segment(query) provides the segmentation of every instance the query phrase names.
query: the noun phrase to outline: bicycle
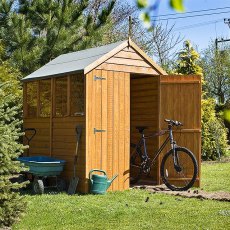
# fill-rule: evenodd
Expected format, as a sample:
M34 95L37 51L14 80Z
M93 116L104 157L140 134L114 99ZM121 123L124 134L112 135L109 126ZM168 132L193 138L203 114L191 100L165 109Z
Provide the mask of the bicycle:
M164 184L170 189L176 191L183 191L187 190L192 187L196 179L198 172L198 168L197 161L193 153L187 148L178 146L175 141L173 137L173 126L183 126L182 122L165 119L168 124L168 130L162 130L149 136L144 136L144 130L149 127L144 126L142 127L136 127L141 135L140 141L136 144L131 143L131 147L130 168L130 183L135 184L140 179L143 174L149 175L152 167L157 158L165 147L169 141L170 142L171 148L164 156L161 162L160 171L161 177ZM152 137L164 135L165 133L169 133L167 137L163 143L154 155L152 160L148 155L146 145L146 139L152 138ZM171 177L173 180L169 181ZM172 183L174 180L176 183Z

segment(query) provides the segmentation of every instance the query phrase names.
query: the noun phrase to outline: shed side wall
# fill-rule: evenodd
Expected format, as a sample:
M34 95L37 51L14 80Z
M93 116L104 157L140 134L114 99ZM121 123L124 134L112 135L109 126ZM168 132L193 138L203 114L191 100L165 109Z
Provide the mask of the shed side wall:
M86 166L85 153L85 116L70 116L70 110L71 112L70 103L70 82L68 82L68 90L67 99L68 103L67 108L67 114L63 117L55 117L55 93L53 84L56 82L52 78L52 103L51 107L52 115L51 117L39 117L39 113L34 117L27 117L27 109L28 111L26 100L26 83L24 83L24 103L23 107L24 113L23 123L24 128L35 128L37 132L33 139L31 140L29 150L29 156L36 156L38 155L55 157L66 161L66 166L65 164L64 170L61 176L65 178L68 182L73 176L73 164L75 155L76 147L76 134L75 129L76 125L82 125L83 129L82 134L79 145L78 158L76 169L76 175L80 178L77 190L81 192L86 192L86 188L85 183L86 179L85 170ZM27 144L26 138L24 138L24 144ZM25 151L24 156L27 156L27 151ZM68 75L65 77L69 79ZM29 132L26 133L30 136Z
M63 175L68 181L73 177L73 173L74 161L76 149L76 134L75 129L76 125L80 125L83 127L78 149L78 156L76 168L76 174L79 178L79 182L77 190L81 192L85 192L85 135L85 117L65 117L61 118L53 118L53 129L52 156L57 158L66 160L65 169Z

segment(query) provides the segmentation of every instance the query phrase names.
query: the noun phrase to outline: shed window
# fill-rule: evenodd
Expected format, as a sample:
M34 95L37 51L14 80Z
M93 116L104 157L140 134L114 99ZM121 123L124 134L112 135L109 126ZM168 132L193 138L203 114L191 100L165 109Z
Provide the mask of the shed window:
M48 117L50 116L51 108L51 81L50 79L48 80L44 80L40 81L39 87L40 93L40 116L43 117Z
M65 77L63 78L57 78L55 82L55 115L59 117L66 116L67 114L67 78Z
M29 117L36 117L37 115L37 101L38 86L38 82L29 82L27 83L26 100L27 108L27 112L26 116Z
M78 74L80 75L74 75L70 76L70 91L71 89L70 96L70 113L72 116L79 115L84 115L84 75Z

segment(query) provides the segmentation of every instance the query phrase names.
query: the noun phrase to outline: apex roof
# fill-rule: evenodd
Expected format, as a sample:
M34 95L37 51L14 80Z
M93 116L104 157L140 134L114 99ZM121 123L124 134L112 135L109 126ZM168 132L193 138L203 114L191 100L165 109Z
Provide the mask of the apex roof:
M85 74L89 72L124 48L130 45L137 52L160 74L165 74L167 73L150 58L134 43L130 39L125 41L121 41L107 45L99 47L87 49L79 51L61 55L51 61L34 72L22 79L23 81L27 81L39 78L44 78L56 76L64 75L68 73L72 73L81 71Z

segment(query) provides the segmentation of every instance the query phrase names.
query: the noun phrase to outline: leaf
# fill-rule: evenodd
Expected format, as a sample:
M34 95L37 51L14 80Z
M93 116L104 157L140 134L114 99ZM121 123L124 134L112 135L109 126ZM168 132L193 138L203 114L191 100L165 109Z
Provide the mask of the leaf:
M151 20L149 14L146 12L142 12L140 15L140 19L143 21L145 29L146 28L150 28L151 26Z
M148 4L148 0L137 0L137 4L138 8L146 8Z
M170 6L177 11L182 12L186 11L185 10L183 3L183 0L170 0Z
M228 121L230 124L230 110L225 110L224 113L224 119Z

